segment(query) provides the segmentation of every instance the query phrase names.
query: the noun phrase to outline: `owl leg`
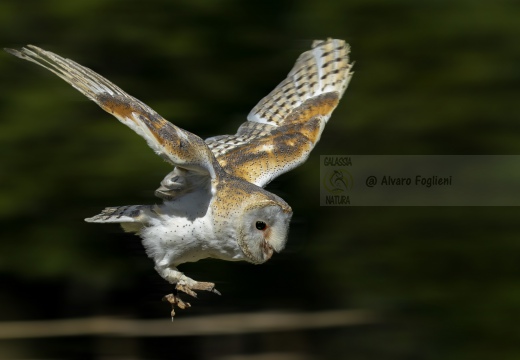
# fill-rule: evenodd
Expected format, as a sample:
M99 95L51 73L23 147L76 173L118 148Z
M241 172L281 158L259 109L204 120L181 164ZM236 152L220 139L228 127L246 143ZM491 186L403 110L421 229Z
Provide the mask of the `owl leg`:
M163 278L172 284L175 284L175 289L174 293L164 296L162 300L168 301L172 306L172 320L175 314L174 307L178 306L181 310L192 306L188 303L182 301L178 295L178 291L181 291L193 297L197 297L195 290L200 290L209 291L219 295L221 295L219 291L215 289L215 283L196 281L186 276L175 268L167 267L156 267L156 269Z

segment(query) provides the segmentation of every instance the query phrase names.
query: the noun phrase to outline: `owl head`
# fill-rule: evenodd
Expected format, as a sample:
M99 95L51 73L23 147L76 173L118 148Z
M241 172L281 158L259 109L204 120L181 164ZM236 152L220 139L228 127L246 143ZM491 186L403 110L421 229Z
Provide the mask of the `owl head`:
M270 259L274 252L280 252L285 246L287 240L289 225L292 215L292 210L288 204L283 200L275 195L265 192L267 196L261 196L265 194L254 194L250 202L246 202L238 223L237 236L237 240L240 247L249 262L257 264L263 263Z

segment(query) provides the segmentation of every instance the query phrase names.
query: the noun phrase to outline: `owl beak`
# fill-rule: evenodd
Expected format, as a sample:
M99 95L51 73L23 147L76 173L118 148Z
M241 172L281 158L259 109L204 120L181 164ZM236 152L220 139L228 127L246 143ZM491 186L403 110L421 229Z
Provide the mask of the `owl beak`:
M279 253L283 250L284 246L278 247L270 245L269 246L273 252L274 251L275 253Z
M266 241L264 239L263 246L263 252L266 259L267 260L271 258L274 252L274 250L272 246Z

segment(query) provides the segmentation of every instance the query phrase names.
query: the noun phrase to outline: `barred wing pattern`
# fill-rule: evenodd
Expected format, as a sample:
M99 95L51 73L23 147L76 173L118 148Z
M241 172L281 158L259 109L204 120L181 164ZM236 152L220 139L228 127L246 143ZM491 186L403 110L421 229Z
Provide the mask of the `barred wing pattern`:
M223 135L206 139L206 143L216 157L221 166L229 173L262 187L278 176L296 167L304 162L319 139L325 125L347 87L352 75L352 65L349 61L349 47L343 40L330 39L322 41L314 41L312 49L300 55L288 76L268 95L261 100L252 110L247 117L248 121L241 125L235 135Z
M170 123L152 109L142 102L126 93L118 87L97 73L69 59L63 58L55 54L32 45L28 45L20 50L8 49L4 50L18 57L35 63L50 71L64 80L88 98L96 103L104 110L117 118L121 122L129 127L146 140L149 146L159 155L172 164L187 170L191 170L198 176L216 178L214 157L201 138Z

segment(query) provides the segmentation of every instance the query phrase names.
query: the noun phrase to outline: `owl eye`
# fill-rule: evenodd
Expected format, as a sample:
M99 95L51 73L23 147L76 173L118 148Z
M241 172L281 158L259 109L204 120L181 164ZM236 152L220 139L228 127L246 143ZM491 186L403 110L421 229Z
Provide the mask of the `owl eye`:
M267 226L265 222L261 221L257 221L256 224L256 228L259 230L264 230L266 227Z

